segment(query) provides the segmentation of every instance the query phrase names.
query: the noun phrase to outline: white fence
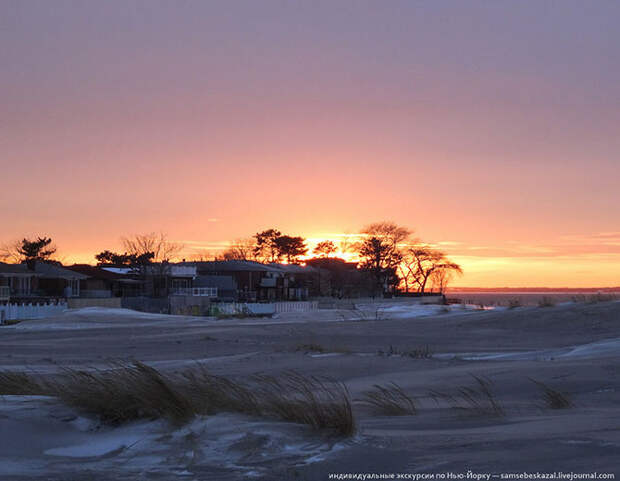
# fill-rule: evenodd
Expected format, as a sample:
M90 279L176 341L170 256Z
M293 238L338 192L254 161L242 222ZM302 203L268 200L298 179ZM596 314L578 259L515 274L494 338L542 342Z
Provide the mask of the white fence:
M218 288L208 287L193 287L191 288L177 288L173 290L172 295L181 296L188 296L209 297L218 297Z
M286 302L264 303L218 303L212 305L212 311L217 314L238 315L236 314L251 315L271 315L277 313L307 312L318 309L318 302L314 301L301 301L297 302Z
M8 286L0 286L0 301L8 300L10 297L10 287Z
M60 314L68 308L66 302L60 302L56 304L42 304L34 303L12 304L6 304L0 305L0 323L9 320L38 319Z
M279 302L275 303L275 312L279 313L300 312L308 312L312 310L316 310L318 307L318 301L299 301L297 302Z

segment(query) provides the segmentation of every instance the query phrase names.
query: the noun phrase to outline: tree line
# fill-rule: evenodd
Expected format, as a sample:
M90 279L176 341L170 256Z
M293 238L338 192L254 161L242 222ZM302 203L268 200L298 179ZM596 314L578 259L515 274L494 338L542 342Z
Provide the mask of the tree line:
M339 251L352 253L359 259L358 268L369 273L377 287L386 290L400 289L406 292L425 292L430 285L442 291L455 275L462 275L462 267L449 259L445 253L413 237L413 231L392 222L383 221L368 225L359 232L357 242L342 243L339 248L330 240L319 242L311 252L316 258L329 258ZM282 234L279 230L273 228L257 233L249 238L235 240L222 252L211 258L217 260L235 260L254 261L264 263L276 263L284 261L288 263L301 263L303 259L307 260L309 250L303 237ZM206 260L207 256L198 256L201 260Z
M413 231L392 222L383 221L368 225L360 231L355 242L345 242L338 246L330 240L319 242L312 251L314 259L340 259L334 256L339 252L352 253L358 259L357 268L366 273L378 290L425 293L430 286L443 291L454 275L462 274L462 268L447 257L445 253L413 237ZM289 264L299 264L305 261L311 262L305 237L284 234L273 227L245 239L234 240L226 249L214 256L198 255L191 260L234 260L253 261L267 264L285 262ZM128 266L140 269L147 265L162 266L176 259L183 249L182 245L168 240L164 233L150 233L121 238L123 252L117 252L107 249L94 256L98 265ZM32 239L25 238L0 249L0 259L18 262L29 262L35 260L59 263L51 258L57 252L51 238L43 236Z

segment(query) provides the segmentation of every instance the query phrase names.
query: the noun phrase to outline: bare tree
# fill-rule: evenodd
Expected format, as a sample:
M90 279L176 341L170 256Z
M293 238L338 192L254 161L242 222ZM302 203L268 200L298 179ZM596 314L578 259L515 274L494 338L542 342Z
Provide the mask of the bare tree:
M0 246L0 261L5 262L18 264L24 259L23 258L19 251L21 244L20 240L16 240L11 242L6 243Z
M327 258L333 253L337 252L337 248L333 242L329 240L327 240L318 243L314 248L313 253L319 257Z
M431 275L431 286L432 290L442 293L445 293L447 287L454 277L455 273L460 275L462 272L457 271L450 269L440 269L435 271Z
M429 280L442 280L442 288L451 275L456 274L462 274L462 268L457 264L453 262L442 252L426 246L417 245L407 248L404 254L402 263L408 274L408 281L409 285L415 285L419 293L424 293Z
M175 259L183 248L182 244L169 241L164 233L154 233L135 235L132 237L125 237L121 238L122 243L125 250L129 255L133 255L139 257L149 253L153 253L152 262L169 262Z
M232 260L255 261L257 257L255 251L257 246L255 238L247 238L245 239L237 239L230 243L229 247L222 252L220 256L224 260Z

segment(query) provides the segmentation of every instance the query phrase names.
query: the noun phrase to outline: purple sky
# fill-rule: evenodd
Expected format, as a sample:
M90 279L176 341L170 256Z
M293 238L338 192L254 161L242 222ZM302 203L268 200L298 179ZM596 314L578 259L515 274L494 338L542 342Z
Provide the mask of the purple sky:
M366 223L386 218L415 228L423 239L443 244L466 268L462 284L538 285L620 284L620 126L620 1L604 1L303 2L113 1L5 1L0 2L0 204L1 242L42 232L52 236L68 259L87 260L103 248L117 248L120 235L161 230L189 245L213 246L273 226L290 233L318 237L359 230ZM566 279L580 265L581 280Z

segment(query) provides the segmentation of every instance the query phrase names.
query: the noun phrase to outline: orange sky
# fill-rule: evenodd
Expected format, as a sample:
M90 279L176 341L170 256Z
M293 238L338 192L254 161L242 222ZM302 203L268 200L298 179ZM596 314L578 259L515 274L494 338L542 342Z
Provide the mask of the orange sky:
M187 246L186 255L274 226L287 233L316 239L357 232L370 221L391 220L415 229L417 237L443 247L466 271L455 284L466 286L620 286L620 195L619 191L620 113L620 34L616 24L620 8L616 3L460 2L159 2L59 2L4 2L0 8L0 55L3 73L0 79L0 243L41 233L53 237L66 261L90 261L101 249L120 249L120 236L161 230Z

